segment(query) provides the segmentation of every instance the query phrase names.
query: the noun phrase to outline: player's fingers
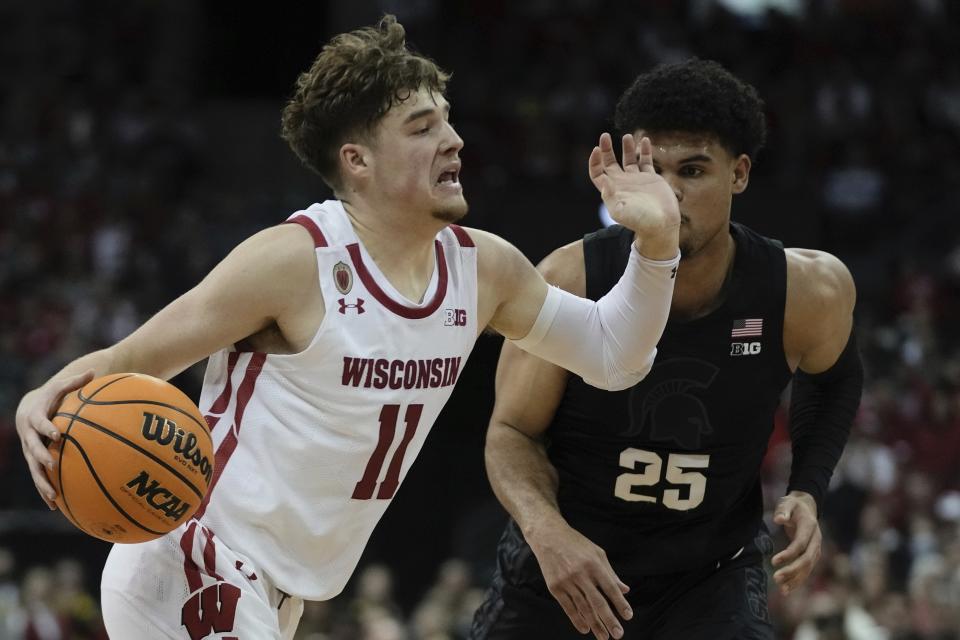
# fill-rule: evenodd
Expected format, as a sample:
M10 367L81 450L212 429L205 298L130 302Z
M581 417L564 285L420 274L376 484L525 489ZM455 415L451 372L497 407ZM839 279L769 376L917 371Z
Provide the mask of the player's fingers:
M585 621L589 624L590 630L598 640L608 640L609 635L604 625L595 612L581 590L574 585L570 588L569 592L573 600L576 607Z
M23 430L23 436L26 437L30 434L39 435L49 438L54 441L59 440L61 434L59 430L49 419L42 415L36 415L27 419L27 426L30 428Z
M812 523L806 520L803 520L797 524L790 543L784 550L777 554L772 559L772 565L779 566L788 563L796 559L807 549L814 531L817 527Z
M615 168L619 168L617 159L613 149L612 139L609 133L606 132L601 135L598 146L600 150L600 158L603 165L604 171L609 171Z
M62 402L64 396L70 392L83 387L94 378L95 374L93 370L89 370L82 373L59 380L53 388L50 410L51 411Z
M55 501L56 494L41 466L37 460L27 457L28 468L37 490L40 496L51 510L56 509Z
M788 502L781 502L776 509L774 517L774 522L779 525L783 525L789 522L792 510L792 505Z
M604 199L610 194L610 185L609 178L606 174L601 174L593 180L594 185L600 194L602 199Z
M617 585L621 592L625 594L629 592L630 589L629 586L624 583L618 578L617 579Z
M645 136L639 141L638 154L638 165L641 171L649 173L656 173L653 163L652 144L649 138Z
M604 176L604 169L602 159L602 154L599 146L595 146L592 150L588 160L588 174L596 187L598 179Z
M603 593L616 611L625 619L630 619L632 616L632 610L628 602L624 596L625 590L629 588L616 577L602 576L598 579L598 583ZM613 573L611 568L610 574Z
M622 157L624 170L634 170L639 168L639 158L636 140L632 134L625 134L622 139Z
M807 547L802 555L785 567L774 573L774 579L780 586L782 591L785 595L800 586L811 573L820 555L822 536L819 531L816 531Z
M53 458L42 441L39 434L35 431L31 430L26 430L21 436L21 442L25 457L29 460L33 460L51 470L53 466Z
M584 634L590 633L590 626L581 614L570 595L562 591L554 595L555 599L557 600L563 610L579 633Z
M599 619L606 632L608 632L616 639L622 638L623 630L619 620L611 608L610 604L600 591L595 585L591 584L584 588L585 595L594 613L595 617ZM622 595L617 595L622 599Z

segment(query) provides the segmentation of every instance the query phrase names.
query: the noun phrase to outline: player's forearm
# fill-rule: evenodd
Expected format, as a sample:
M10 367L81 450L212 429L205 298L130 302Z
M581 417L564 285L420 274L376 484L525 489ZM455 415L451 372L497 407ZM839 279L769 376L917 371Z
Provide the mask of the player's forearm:
M812 375L798 371L794 379L790 413L790 430L792 442L793 462L787 491L802 491L810 494L819 505L826 493L832 474L846 444L855 415L859 406L863 385L863 369L856 344L855 335L851 333L848 344L835 364L823 373Z
M542 444L506 424L493 421L488 430L485 452L486 467L489 480L496 496L527 537L539 526L562 520L556 498L558 483L556 471L548 459Z
M595 303L551 287L533 328L525 337L515 343L518 347L579 375L591 385L608 390L620 390L635 384L645 376L653 362L656 345L662 335L669 313L679 255L668 261L655 261L642 257L634 248L622 278L608 293Z
M142 373L165 379L169 379L181 371L184 367L165 363L162 352L152 355L145 350L131 351L122 342L110 347L89 353L70 362L51 378L48 382L63 379L90 371L94 371L94 378L115 373L135 372Z
M651 260L659 261L670 260L679 253L679 227L670 226L656 233L649 233L644 236L636 235L633 245L642 256Z
M92 352L76 359L64 366L60 371L50 378L50 381L59 380L84 373L92 370L95 377L121 372L126 370L117 367L118 363L115 351L112 347Z

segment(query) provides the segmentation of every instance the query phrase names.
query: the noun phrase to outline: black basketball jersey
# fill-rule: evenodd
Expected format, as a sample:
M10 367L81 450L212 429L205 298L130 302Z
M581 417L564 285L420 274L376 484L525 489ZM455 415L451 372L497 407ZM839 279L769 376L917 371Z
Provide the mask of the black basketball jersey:
M786 290L786 260L782 245L735 223L729 228L737 246L725 302L709 315L689 322L668 322L648 377L630 389L611 393L594 388L572 375L548 433L548 455L559 474L559 506L570 524L604 549L620 577L653 575L690 570L730 557L754 539L762 522L762 499L759 473L781 394L792 375L783 352L783 324ZM624 272L633 238L633 231L616 226L587 235L584 241L587 297L596 300L610 290Z

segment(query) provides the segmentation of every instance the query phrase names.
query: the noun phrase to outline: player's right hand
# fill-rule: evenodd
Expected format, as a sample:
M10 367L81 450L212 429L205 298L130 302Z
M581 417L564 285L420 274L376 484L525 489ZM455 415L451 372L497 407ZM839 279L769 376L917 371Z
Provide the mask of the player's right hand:
M669 184L655 171L650 138L644 137L638 143L631 134L624 135L622 142L622 164L617 161L610 135L604 132L590 156L588 166L590 178L599 192L611 216L615 221L636 232L638 247L643 255L653 260L669 260L677 256L681 218L677 196Z
M65 395L84 386L94 378L94 371L88 371L82 374L59 379L52 379L42 386L26 394L19 403L16 413L16 429L21 442L22 449L33 480L40 495L51 510L55 510L55 492L42 468L52 469L54 462L42 438L57 441L60 436L59 430L51 421L52 416L61 403Z
M564 524L547 526L535 535L528 535L527 540L539 562L549 591L559 603L577 630L582 634L592 632L597 640L607 640L611 636L618 639L623 637L623 629L614 610L625 620L632 618L632 610L624 595L629 589L617 576L611 566L603 549L569 526Z

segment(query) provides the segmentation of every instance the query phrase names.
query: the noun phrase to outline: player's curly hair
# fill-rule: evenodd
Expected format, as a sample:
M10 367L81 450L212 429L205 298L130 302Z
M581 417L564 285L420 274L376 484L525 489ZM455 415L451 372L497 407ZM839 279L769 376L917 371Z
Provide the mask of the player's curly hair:
M367 135L392 106L405 100L421 88L443 94L449 75L428 58L412 52L406 45L404 27L391 15L385 15L376 27L366 27L336 36L327 43L309 69L298 77L293 95L283 110L281 135L305 165L319 174L334 190L340 186L337 156L340 146L352 136Z
M664 132L673 131L714 135L722 145L735 156L745 153L754 159L766 140L766 121L763 104L754 87L740 80L714 61L693 58L679 63L663 64L639 76L620 98L615 111L615 127L626 134L641 129L650 132Z

